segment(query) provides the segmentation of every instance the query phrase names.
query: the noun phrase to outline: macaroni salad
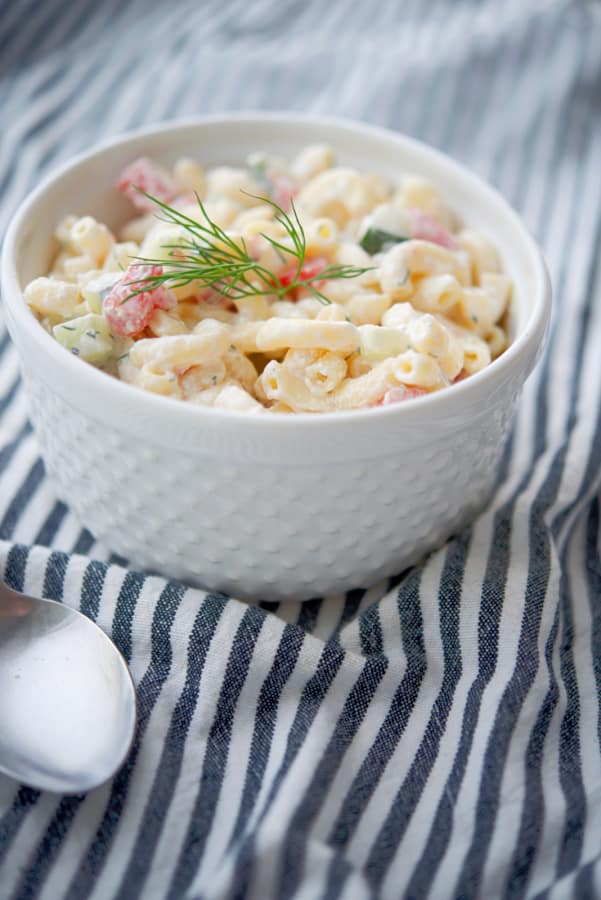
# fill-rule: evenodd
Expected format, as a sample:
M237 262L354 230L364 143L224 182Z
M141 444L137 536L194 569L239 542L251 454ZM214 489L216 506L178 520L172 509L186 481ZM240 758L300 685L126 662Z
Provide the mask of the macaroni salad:
M513 285L501 269L495 246L481 232L463 227L434 185L421 177L404 175L395 182L336 163L332 149L310 145L289 161L263 153L252 154L245 167L203 168L191 158L180 158L170 172L145 157L134 161L121 174L117 187L136 212L117 234L90 216L68 216L55 230L60 249L49 274L32 281L25 290L25 300L46 329L72 354L131 384L152 392L210 407L253 413L328 412L391 404L441 390L489 365L507 346L507 312Z

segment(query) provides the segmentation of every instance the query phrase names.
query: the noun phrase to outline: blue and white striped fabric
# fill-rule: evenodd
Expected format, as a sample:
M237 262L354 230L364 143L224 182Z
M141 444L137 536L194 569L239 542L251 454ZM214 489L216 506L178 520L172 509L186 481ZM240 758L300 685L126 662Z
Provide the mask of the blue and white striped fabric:
M601 470L601 10L595 1L445 0L364 3L279 0L204 2L13 0L0 8L0 230L28 189L58 162L114 133L159 120L228 109L287 108L351 116L402 130L440 147L491 180L521 213L544 247L555 287L554 323L548 353L526 389L492 503L470 528L393 583L300 605L245 604L128 570L80 528L45 476L30 427L14 351L0 322L0 572L13 587L59 599L97 620L122 648L138 686L140 721L132 756L112 782L85 796L60 799L0 778L0 897L4 900L295 898L391 898L601 898L601 584L599 483Z

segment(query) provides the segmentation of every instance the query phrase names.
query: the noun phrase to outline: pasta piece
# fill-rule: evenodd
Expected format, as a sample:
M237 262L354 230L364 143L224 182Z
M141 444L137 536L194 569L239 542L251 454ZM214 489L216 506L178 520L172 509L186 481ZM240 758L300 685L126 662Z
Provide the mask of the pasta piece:
M180 194L191 193L197 193L202 197L205 191L205 175L201 166L194 160L188 157L182 157L176 161L173 171L173 180L176 189Z
M65 246L69 246L71 241L71 230L74 224L78 221L78 217L74 215L68 215L61 220L54 232L54 235L61 244Z
M407 350L392 361L394 375L399 383L424 388L441 388L445 382L439 365L430 355L412 350Z
M411 303L416 309L428 312L437 312L444 313L457 304L461 297L462 288L455 276L446 274L441 274L422 278L418 283L411 299Z
M392 301L390 295L376 292L355 293L348 300L345 307L346 313L352 322L356 325L360 325L369 324L376 325L381 323L382 317L386 311L391 305Z
M138 244L133 241L126 241L114 243L109 252L104 262L103 269L106 272L122 272L130 266L140 254L140 249Z
M123 242L133 242L140 245L149 231L156 223L156 216L152 213L148 213L130 220L122 227L119 233L119 240Z
M40 277L29 283L24 292L24 299L31 309L40 314L55 319L68 319L73 317L80 300L79 290L77 286L66 282L45 277Z
M223 409L233 411L255 414L264 412L263 406L252 397L251 394L238 385L234 384L226 384L217 395L214 402L214 408Z
M343 306L335 303L331 303L321 307L317 312L316 319L320 321L349 321L349 318Z
M199 405L209 407L213 407L217 398L223 389L222 383L217 385L213 385L189 397L189 402Z
M326 256L330 260L335 257L339 238L339 231L335 222L331 219L324 217L311 220L305 227L306 247L309 254Z
M493 245L481 232L470 229L464 229L459 233L458 238L459 243L468 254L471 267L471 280L474 285L481 285L481 275L486 272L497 273L501 269L497 250Z
M491 353L490 349L486 343L474 335L464 339L463 344L464 357L463 368L465 372L469 375L473 374L489 365L491 361Z
M321 281L320 292L332 303L336 303L344 306L354 294L357 293L358 288L357 284L353 284L353 279L327 280Z
M95 262L87 253L82 255L70 256L64 260L62 268L66 279L75 281L80 274L87 272L96 268Z
M454 231L457 226L457 218L453 212L443 201L439 189L429 180L417 175L408 175L403 177L400 188L395 198L396 202L402 207L419 209L430 215L448 229Z
M230 348L223 357L228 376L240 384L248 393L252 393L254 385L258 376L258 372L252 361L246 356L238 350Z
M404 325L421 314L413 308L412 303L406 302L400 302L392 305L382 316L382 325L392 326Z
M203 203L206 215L209 219L223 229L230 228L233 222L241 210L240 204L226 197L209 200L208 198ZM195 197L188 204L181 207L181 213L202 224L206 224L206 219Z
M61 250L54 260L53 265L48 276L62 280L65 280L64 265L65 261L73 257L71 250Z
M406 326L411 345L419 352L441 359L449 352L449 332L435 317L429 314L424 314L413 317Z
M267 295L255 295L236 299L234 303L242 319L250 321L263 320L267 318L271 315L271 306Z
M141 366L148 361L161 370L183 370L191 366L221 358L230 345L230 328L214 320L203 320L195 329L193 334L167 336L149 339L141 339L135 342L129 353L131 364Z
M372 262L371 258L362 247L351 241L341 241L338 245L335 255L335 260L338 264L360 268L370 269L372 266ZM352 280L354 285L361 284L362 275Z
M383 318L383 325L404 329L412 347L418 351L433 356L440 367L444 381L452 382L461 370L463 365L463 347L456 335L463 331L441 315L420 314L408 303L396 304L387 311Z
M217 304L201 300L191 299L180 301L177 308L178 314L189 330L193 329L196 324L205 319L213 319L228 324L232 324L236 322L237 316L234 312L226 309Z
M253 229L253 234L269 231L272 226L275 213L275 209L271 206L264 203L257 203L257 204L238 213L231 226L243 234L245 234L247 229Z
M185 324L180 318L161 309L157 308L152 314L146 327L157 337L169 335L186 334L188 330Z
M256 337L257 348L261 351L269 351L287 348L312 349L326 349L343 353L352 353L359 344L359 337L357 328L349 322L326 322L315 320L302 320L290 319L282 320L273 318L259 326Z
M300 191L297 198L299 208L314 217L326 217L332 219L339 227L344 228L352 217L364 216L375 204L384 201L388 192L382 180L374 176L366 176L349 167L338 167L325 170L311 179Z
M435 275L451 274L462 285L468 285L470 281L470 274L466 256L460 252L454 252L430 242L418 240L411 240L394 246L383 255L379 273L382 290L390 295L396 300L408 299L413 291L412 279Z
M154 226L147 232L141 245L139 254L140 258L167 263L171 260L181 258L185 251L190 239L185 230L180 226L173 224L161 222L155 222Z
M326 307L321 300L318 299L311 295L298 299L296 306L304 319L314 319L318 318L320 314Z
M463 353L463 363L462 367L466 375L471 375L490 364L491 360L491 354L490 349L486 342L476 334L448 320L445 320L445 325L461 346Z
M280 413L288 414L296 412L289 406L283 402L275 402L269 407L269 411L273 413Z
M324 145L312 145L303 149L295 158L292 163L291 168L293 175L301 181L308 181L333 166L335 157L332 148Z
M451 311L447 314L459 324L481 336L488 332L495 323L495 309L486 291L479 287L463 288L459 301Z
M311 350L289 350L284 359L283 365L299 376L314 394L321 395L331 392L347 376L347 362L339 355L329 351Z
M484 272L480 275L480 283L488 298L491 306L491 317L493 322L497 323L501 318L508 308L511 296L512 286L511 279L507 276L500 273Z
M307 318L306 311L297 303L287 300L280 300L271 304L270 310L271 316L283 318Z
M108 228L90 216L84 216L73 223L70 230L70 243L76 252L81 256L92 260L97 267L101 267L116 241Z
M437 357L437 363L439 364L443 377L448 384L454 382L463 369L464 361L464 350L462 344L456 337L449 333L448 347L445 353Z
M346 377L347 367L345 360L339 355L326 351L319 354L315 361L306 366L304 374L304 381L314 395L325 395L334 390Z
M187 369L181 374L179 379L184 399L192 399L199 393L214 386L222 383L226 377L226 367L222 359L213 359L191 367Z
M230 337L231 345L239 351L245 354L258 352L257 336L259 331L265 324L260 321L255 322L248 322L234 325L230 332Z
M348 377L353 379L365 374L370 371L379 364L377 359L369 359L364 355L356 353L347 358L347 371Z
M134 365L128 353L118 363L118 370L120 379L148 391L165 396L181 398L183 395L175 372L162 370L153 366L152 361L145 362L142 366ZM162 338L157 340L166 340Z
M497 325L494 325L482 336L488 345L491 357L493 360L502 354L507 347L507 336L505 331Z
M338 388L326 395L314 395L300 377L280 363L274 361L269 363L258 380L256 391L266 399L285 403L297 412L320 412L358 408L375 405L389 389L404 383L420 385L420 382L409 380L419 378L423 386L441 386L443 382L436 363L429 357L419 358L419 354L410 351L395 359L387 359L363 375L352 379L345 379Z
M390 327L374 325L365 325L358 328L360 339L360 354L370 360L381 360L404 352L412 345L407 327Z
M253 177L244 169L225 166L221 166L208 171L206 175L206 198L208 203L225 199L232 201L242 207L251 207L257 203L256 197L261 196L261 187Z

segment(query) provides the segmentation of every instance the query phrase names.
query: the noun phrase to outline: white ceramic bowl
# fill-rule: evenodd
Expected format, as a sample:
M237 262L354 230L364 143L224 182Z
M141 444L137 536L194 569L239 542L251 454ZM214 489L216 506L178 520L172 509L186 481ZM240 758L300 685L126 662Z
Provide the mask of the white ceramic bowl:
M464 525L484 503L490 491L518 393L541 352L549 317L550 288L542 256L517 215L495 191L451 159L407 137L361 124L289 114L258 114L206 118L129 134L70 162L37 188L21 205L6 236L2 260L2 286L9 330L19 352L31 413L45 463L58 493L96 537L137 566L240 596L261 599L305 598L367 585L399 572ZM397 406L331 414L254 417L195 406L147 393L111 377L65 352L43 329L23 302L23 288L31 279L47 271L54 249L52 231L66 213L88 214L117 227L132 213L113 185L123 165L143 154L169 164L182 155L194 155L207 164L242 162L248 153L261 148L288 156L315 141L333 145L341 162L386 175L408 171L432 178L467 223L490 234L515 285L511 347L487 369L447 390Z

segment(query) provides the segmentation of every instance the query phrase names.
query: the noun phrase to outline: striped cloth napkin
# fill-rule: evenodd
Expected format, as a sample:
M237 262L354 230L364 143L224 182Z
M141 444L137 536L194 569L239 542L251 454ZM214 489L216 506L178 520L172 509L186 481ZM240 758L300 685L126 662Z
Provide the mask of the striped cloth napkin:
M204 2L14 0L0 9L0 231L27 190L62 160L108 136L139 125L196 113L245 108L287 108L345 115L398 129L437 145L495 184L520 212L545 249L555 288L554 322L548 352L526 389L491 504L470 528L393 582L299 605L251 605L131 571L81 529L46 478L30 426L14 350L0 322L0 572L12 587L62 600L96 620L122 648L138 687L140 721L132 754L113 781L85 796L62 798L0 779L0 897L15 899L296 898L391 898L592 898L601 896L601 574L598 495L601 459L601 11L597 2L448 0L364 3L279 0Z

